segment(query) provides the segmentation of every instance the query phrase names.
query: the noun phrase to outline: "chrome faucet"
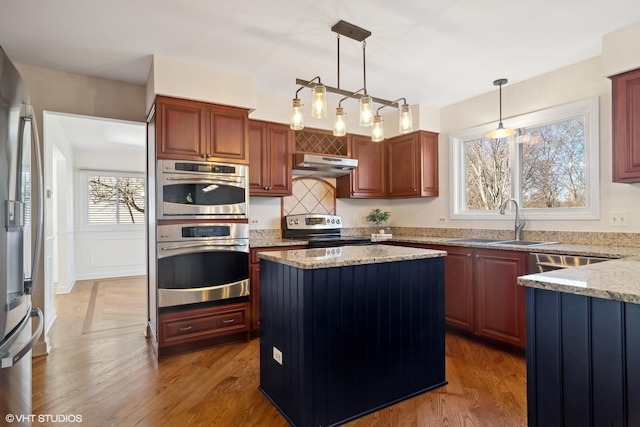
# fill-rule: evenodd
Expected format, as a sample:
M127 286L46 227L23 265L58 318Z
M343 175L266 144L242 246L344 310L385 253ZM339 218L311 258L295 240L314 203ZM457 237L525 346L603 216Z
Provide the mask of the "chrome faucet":
M515 225L514 229L515 235L515 240L521 240L521 234L526 222L523 217L520 221L519 213L519 209L518 204L516 200L512 198L508 198L501 205L499 213L503 215L505 214L505 209L509 202L513 202L516 211L515 216Z

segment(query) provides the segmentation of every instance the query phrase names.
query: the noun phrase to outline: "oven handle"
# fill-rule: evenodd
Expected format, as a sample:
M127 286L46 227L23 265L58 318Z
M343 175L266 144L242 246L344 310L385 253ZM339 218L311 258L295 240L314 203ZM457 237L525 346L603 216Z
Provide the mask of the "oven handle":
M211 178L211 179L195 177L167 177L165 181L184 181L202 183L214 183L212 184L219 183L242 183L242 178Z
M191 244L178 244L180 245L162 247L160 248L162 251L173 250L187 249L194 248L206 248L211 249L209 248L224 247L232 247L241 246L239 247L247 246L247 243L195 243Z

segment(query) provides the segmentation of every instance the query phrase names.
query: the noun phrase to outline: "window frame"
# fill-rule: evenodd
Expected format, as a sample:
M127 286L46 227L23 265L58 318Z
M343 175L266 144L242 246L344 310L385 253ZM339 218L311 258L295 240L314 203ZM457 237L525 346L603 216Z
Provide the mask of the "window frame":
M511 185L511 196L517 200L521 212L526 219L539 220L600 220L600 177L599 154L600 143L599 132L599 97L593 97L502 120L505 127L514 129L535 127L580 116L584 121L584 146L586 169L585 178L586 182L585 195L586 206L578 208L522 208L521 194L514 194L521 191L521 166L519 162L519 150L515 148L517 143L515 137L510 137ZM465 210L466 202L465 157L464 142L480 138L496 127L495 122L455 132L451 132L449 137L451 150L450 163L450 176L451 188L450 213L451 219L505 219L497 210L479 210L473 211Z
M78 172L81 196L80 201L80 209L82 217L82 229L87 230L109 230L113 231L126 230L144 230L146 225L146 213L143 215L144 221L140 223L120 223L114 224L94 223L90 223L89 218L89 205L90 201L88 179L92 176L117 177L127 177L142 178L145 182L145 210L146 212L148 199L147 194L148 189L146 175L141 172L119 171L87 169L83 169Z

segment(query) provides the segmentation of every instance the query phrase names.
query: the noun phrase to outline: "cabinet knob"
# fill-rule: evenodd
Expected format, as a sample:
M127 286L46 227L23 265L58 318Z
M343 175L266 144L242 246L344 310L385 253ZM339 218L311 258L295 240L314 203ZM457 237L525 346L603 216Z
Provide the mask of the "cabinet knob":
M480 256L481 255L476 255L476 259L477 257L479 260Z
M266 186L262 188L265 190L268 190L270 188Z
M465 256L470 257L472 256L471 253L469 253Z

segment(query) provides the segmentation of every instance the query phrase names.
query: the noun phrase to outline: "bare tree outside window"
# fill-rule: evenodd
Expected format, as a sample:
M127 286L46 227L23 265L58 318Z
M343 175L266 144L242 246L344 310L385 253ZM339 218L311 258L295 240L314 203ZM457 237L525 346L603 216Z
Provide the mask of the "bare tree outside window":
M145 178L124 176L89 176L88 182L89 194L89 223L96 224L129 224L144 223Z
M495 128L491 123L451 133L451 218L456 219L505 219L497 211L506 198L515 198L522 212L528 219L561 220L590 219L599 219L599 99L594 97L508 118L504 125L518 132L509 138L491 139L484 137L487 130Z
M503 201L511 196L512 179L510 162L513 143L519 152L521 177L521 203L524 208L543 208L584 207L586 202L585 196L586 186L584 134L584 124L582 119L578 118L548 124L530 129L519 129L519 135L513 138L497 139L482 138L465 141L466 210L494 210L499 208Z
M585 193L586 189L586 183L584 135L584 124L582 119L578 118L549 124L532 129L527 129L526 134L520 137L522 154L522 202L524 208L540 208L583 207L586 203Z
M487 210L498 209L503 200L510 197L511 186L510 149L509 139L492 139L482 138L469 141L465 143L466 167L466 183L467 187L466 198L466 206L468 210Z

